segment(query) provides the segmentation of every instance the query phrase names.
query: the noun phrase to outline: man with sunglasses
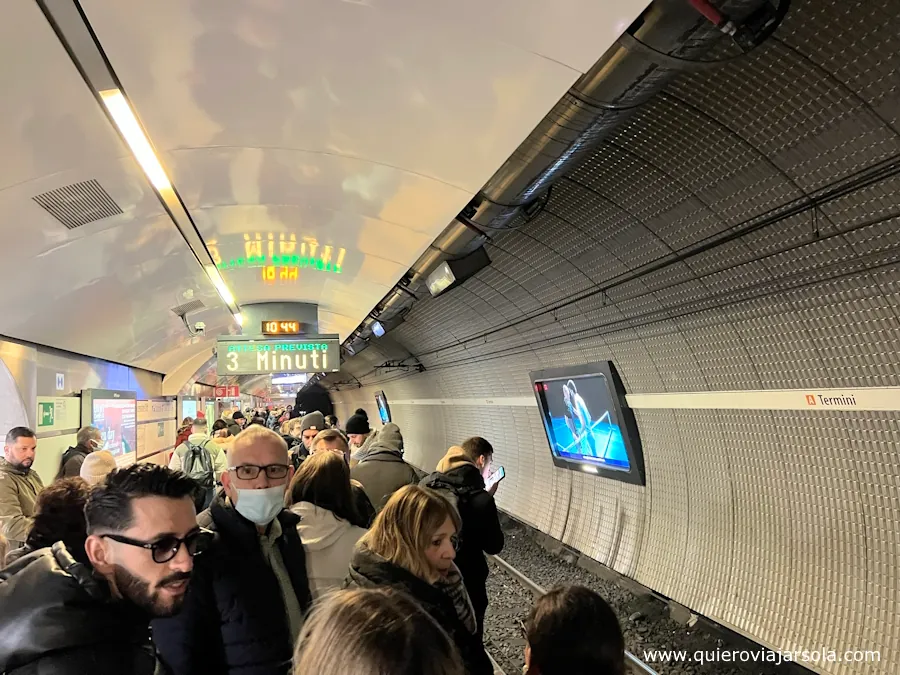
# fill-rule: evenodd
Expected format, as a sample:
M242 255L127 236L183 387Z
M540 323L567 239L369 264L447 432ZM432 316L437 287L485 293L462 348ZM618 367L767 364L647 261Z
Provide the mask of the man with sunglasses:
M294 471L289 462L287 445L281 435L258 424L240 432L228 454L228 469L222 476L224 491L216 496L210 507L197 518L200 525L217 533L209 552L197 560L191 587L180 615L153 623L154 639L163 664L171 675L214 673L218 675L283 675L289 670L293 647L311 601L304 551L297 529L300 518L284 508L284 495Z
M111 472L105 482L93 489L85 509L88 536L84 546L91 567L77 562L61 541L26 555L0 572L0 672L12 675L35 673L111 675L152 675L158 665L150 638L150 618L176 614L184 601L196 555L208 547L212 537L197 525L193 502L196 484L184 475L153 464L142 464Z

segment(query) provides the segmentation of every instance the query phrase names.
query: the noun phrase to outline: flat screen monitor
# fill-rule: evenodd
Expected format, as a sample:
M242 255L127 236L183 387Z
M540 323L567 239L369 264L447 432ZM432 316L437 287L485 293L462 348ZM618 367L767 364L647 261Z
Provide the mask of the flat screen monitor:
M530 373L545 431L555 464L561 467L597 474L635 484L644 484L644 464L637 427L633 414L627 406L624 388L611 361L579 366L548 369Z
M182 412L181 419L188 417L194 420L197 416L198 406L198 401L195 399L184 398L182 402Z
M89 420L91 425L100 429L104 449L109 451L114 457L118 466L127 466L136 462L136 434L137 420L135 392L94 389L82 390L82 420Z
M392 421L389 405L386 396L383 391L375 393L376 402L378 407L379 415L382 425L386 424Z

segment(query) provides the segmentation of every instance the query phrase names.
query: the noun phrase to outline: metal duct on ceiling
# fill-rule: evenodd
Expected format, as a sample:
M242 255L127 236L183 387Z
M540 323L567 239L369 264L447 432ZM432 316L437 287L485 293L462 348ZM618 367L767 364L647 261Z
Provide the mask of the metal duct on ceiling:
M605 140L639 108L673 81L682 71L700 67L715 67L715 62L701 62L700 58L731 39L698 11L697 5L711 5L704 0L655 0L628 30L626 39L620 39L562 98L460 214L443 232L411 268L409 275L375 309L382 317L390 317L415 301L413 293L424 292L424 279L442 260L466 254L484 243L491 232L504 229L521 212L534 206L559 177L565 174L585 155ZM738 26L761 9L774 8L769 0L725 0L715 8ZM779 0L778 9L782 16L788 5L788 0Z

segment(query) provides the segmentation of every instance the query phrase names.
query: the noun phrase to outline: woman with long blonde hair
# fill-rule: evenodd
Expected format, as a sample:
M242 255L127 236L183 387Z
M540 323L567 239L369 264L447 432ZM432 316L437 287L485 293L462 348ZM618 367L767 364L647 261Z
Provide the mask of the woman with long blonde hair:
M297 644L294 659L294 675L463 675L465 671L457 650L447 634L428 614L409 597L400 592L380 590L352 590L332 592L319 603L305 623Z
M454 562L461 522L455 508L438 492L410 484L395 492L377 517L368 533L359 542L350 565L350 574L344 586L348 588L389 588L409 594L449 635L461 654L468 675L491 675L493 669L478 635L475 614L467 592Z

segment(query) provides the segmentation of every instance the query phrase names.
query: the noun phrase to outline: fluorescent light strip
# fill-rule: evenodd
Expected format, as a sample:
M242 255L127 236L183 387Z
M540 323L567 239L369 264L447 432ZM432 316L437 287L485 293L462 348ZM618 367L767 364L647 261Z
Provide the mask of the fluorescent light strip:
M235 315L239 313L236 306L235 299L220 272L215 265L204 265L205 270L207 274L223 301Z
M155 188L162 203L185 242L207 274L238 325L242 325L243 318L234 298L212 261L205 243L175 189L129 101L125 95L105 54L77 0L37 0L38 5L90 89L98 95L109 116L128 146L150 184Z
M179 214L183 209L175 196L171 182L160 162L126 98L119 89L110 89L99 92L100 97L149 181L160 193L182 233L189 232L194 228L187 223L182 226L175 214ZM239 326L243 326L243 318L238 308L234 297L215 265L204 265L205 271Z
M99 92L103 102L150 182L159 191L168 190L172 188L171 182L151 146L127 100L119 89L112 89Z

